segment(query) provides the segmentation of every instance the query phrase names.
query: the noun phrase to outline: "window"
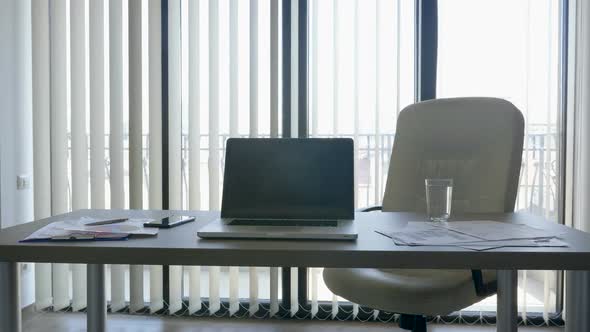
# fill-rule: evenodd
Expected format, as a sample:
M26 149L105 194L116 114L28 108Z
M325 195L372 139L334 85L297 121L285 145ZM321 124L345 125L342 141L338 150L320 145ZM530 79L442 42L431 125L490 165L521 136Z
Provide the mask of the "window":
M562 102L561 87L562 54L561 43L563 1L552 0L542 1L522 0L518 1L458 0L439 0L438 5L439 16L438 33L438 63L437 96L441 98L463 96L487 96L507 99L523 112L525 119L525 134L522 164L516 210L538 214L554 222L559 222L560 155ZM521 271L519 278L519 308L524 312L550 313L556 311L558 273L553 271ZM472 309L495 310L495 302L488 300Z

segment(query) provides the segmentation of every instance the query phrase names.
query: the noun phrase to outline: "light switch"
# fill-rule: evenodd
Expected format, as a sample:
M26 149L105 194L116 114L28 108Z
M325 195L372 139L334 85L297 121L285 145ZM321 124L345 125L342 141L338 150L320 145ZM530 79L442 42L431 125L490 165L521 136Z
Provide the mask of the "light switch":
M31 183L30 176L28 175L18 175L17 178L17 190L21 190L28 189L31 187Z

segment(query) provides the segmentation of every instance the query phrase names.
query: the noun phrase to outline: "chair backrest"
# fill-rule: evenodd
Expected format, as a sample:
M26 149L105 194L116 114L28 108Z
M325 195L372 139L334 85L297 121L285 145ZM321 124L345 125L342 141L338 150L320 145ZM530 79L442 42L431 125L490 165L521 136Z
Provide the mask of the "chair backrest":
M426 211L424 179L429 178L450 178L454 179L452 213L513 212L518 186L521 164L524 129L524 120L520 111L508 101L495 98L452 98L427 101L408 106L399 115L383 202L383 211L415 211L422 212Z

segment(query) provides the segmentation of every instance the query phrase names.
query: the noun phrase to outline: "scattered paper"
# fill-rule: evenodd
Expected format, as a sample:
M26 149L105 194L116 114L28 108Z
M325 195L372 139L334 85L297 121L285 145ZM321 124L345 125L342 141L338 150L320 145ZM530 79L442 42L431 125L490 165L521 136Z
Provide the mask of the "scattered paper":
M557 234L549 233L548 231L531 227L526 225L483 220L479 220L475 221L461 221L449 222L442 224L434 224L440 227L460 233L473 236L487 240L501 240L524 239L530 239L554 237Z
M460 247L473 250L482 251L505 247L568 247L567 243L561 240L556 238L551 239L531 240L523 240L501 241L489 241L477 243L472 243L462 244L458 246Z
M458 243L478 241L482 239L469 235L463 234L442 228L437 227L424 222L410 222L407 227L400 231L394 232L390 232L387 234L396 244L403 245L453 245Z
M568 247L567 243L559 239L557 234L544 230L531 227L527 225L504 223L492 221L461 221L459 222L436 223L426 222L409 222L404 228L395 230L377 230L376 232L391 238L396 245L407 246L451 246L480 251L506 247Z
M150 235L150 236L158 234L158 228L148 227L144 227L143 224L154 220L150 219L141 219L137 218L133 219L129 219L123 222L111 224L95 226L86 226L88 224L100 221L101 220L87 217L82 217L77 223L71 224L65 227L66 230L88 232L119 234L140 235Z
M87 224L99 221L102 219L85 217L55 221L27 236L22 242L32 241L55 240L81 240L104 239L123 239L130 235L145 235L152 236L158 233L158 228L144 228L143 223L151 221L151 219L130 219L124 222L113 224L97 226L85 226Z

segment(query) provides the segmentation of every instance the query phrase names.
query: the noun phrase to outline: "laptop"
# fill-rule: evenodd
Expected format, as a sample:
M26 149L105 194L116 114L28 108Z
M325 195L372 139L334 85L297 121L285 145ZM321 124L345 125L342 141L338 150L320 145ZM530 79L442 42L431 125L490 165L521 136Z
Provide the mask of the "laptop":
M353 240L358 237L353 221L354 217L354 179L353 140L344 138L322 139L263 139L231 138L227 140L221 216L198 231L198 236L204 238L302 239Z

